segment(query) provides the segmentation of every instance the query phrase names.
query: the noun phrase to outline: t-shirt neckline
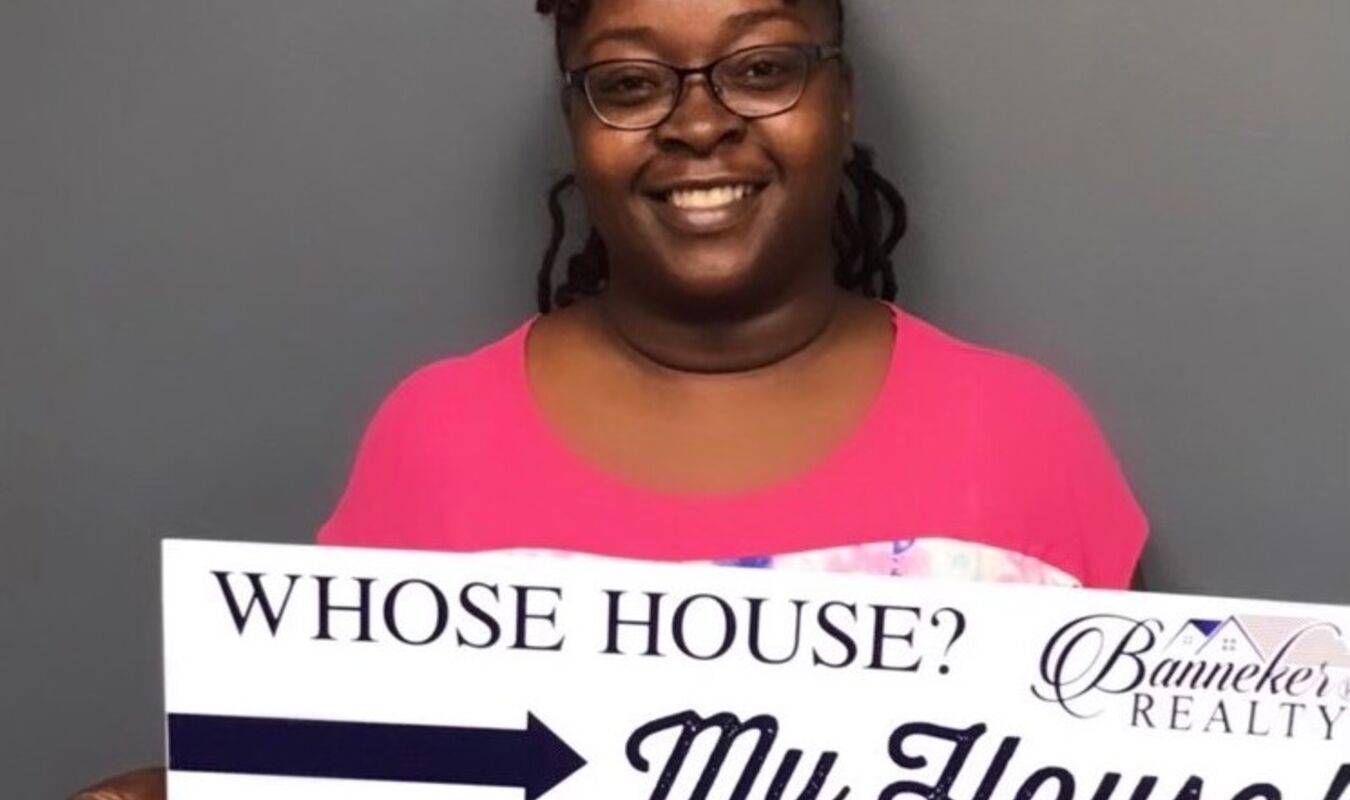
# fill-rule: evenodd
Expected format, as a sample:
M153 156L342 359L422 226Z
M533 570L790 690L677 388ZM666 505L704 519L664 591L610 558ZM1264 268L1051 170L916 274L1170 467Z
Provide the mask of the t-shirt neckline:
M526 345L530 331L541 316L537 313L518 328L510 342L512 394L518 399L521 423L526 427L524 441L539 442L541 461L562 474L583 475L588 486L619 493L628 499L684 506L695 505L721 507L746 504L775 503L787 496L798 497L823 483L830 484L832 475L850 472L849 463L861 458L860 451L877 438L874 434L901 387L902 358L905 348L901 347L905 313L894 303L878 299L890 311L893 339L885 375L869 406L850 432L826 454L809 467L785 478L737 492L678 492L650 487L612 472L579 453L551 425L538 405L529 380Z

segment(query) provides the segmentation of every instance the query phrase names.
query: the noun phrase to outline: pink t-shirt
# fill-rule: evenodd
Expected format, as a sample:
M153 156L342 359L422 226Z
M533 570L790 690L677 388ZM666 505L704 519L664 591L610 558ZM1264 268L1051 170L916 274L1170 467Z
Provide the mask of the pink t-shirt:
M632 485L576 455L550 427L534 404L525 369L525 343L533 318L505 337L465 356L436 361L409 376L385 400L363 438L346 491L318 537L323 544L467 551L514 548L583 552L654 560L711 561L749 566L798 567L1124 588L1130 580L1147 534L1147 523L1102 435L1081 401L1053 374L1025 359L966 344L889 304L896 336L890 367L877 398L852 435L812 470L778 484L741 494L667 494Z

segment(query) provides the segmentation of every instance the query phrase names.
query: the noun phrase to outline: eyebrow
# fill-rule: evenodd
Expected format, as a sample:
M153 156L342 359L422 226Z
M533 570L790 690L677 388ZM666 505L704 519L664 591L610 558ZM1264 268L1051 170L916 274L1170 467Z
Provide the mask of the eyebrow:
M613 41L632 41L642 43L653 41L656 37L656 30L649 26L635 26L606 29L584 43L583 50L590 51L602 43Z
M801 17L785 7L752 10L732 15L723 23L723 27L737 32L741 32L763 22L775 20L788 20L801 24Z
M764 22L781 19L801 23L800 17L786 8L769 8L743 12L733 15L723 22L723 28L736 33L742 32ZM624 41L642 43L652 43L657 37L657 32L652 26L631 26L607 29L599 33L587 41L583 47L583 51L590 51L602 43L613 41Z

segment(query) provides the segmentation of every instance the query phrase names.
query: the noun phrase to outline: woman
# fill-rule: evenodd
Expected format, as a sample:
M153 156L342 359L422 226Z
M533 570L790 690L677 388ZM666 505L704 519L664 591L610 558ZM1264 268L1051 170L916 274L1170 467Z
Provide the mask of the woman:
M550 276L561 236L560 183L550 197L556 228L540 283L540 316L473 354L432 364L403 382L384 403L363 440L347 491L318 537L323 543L466 550L527 547L658 559L819 568L1124 588L1135 569L1148 527L1090 415L1056 378L1025 360L959 342L896 308L889 255L904 227L901 200L853 140L853 76L841 49L844 21L841 0L540 0L539 9L557 19L557 53L566 77L562 100L574 150L575 178L594 230L556 289ZM156 775L140 775L141 787L118 791L113 783L86 797L156 797Z

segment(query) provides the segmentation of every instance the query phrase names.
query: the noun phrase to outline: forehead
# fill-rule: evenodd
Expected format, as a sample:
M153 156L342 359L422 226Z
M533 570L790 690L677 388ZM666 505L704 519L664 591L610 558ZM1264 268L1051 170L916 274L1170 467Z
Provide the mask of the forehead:
M640 47L674 60L709 58L721 48L756 32L772 31L820 42L831 41L838 34L834 0L591 0L589 11L579 25L567 33L565 52L585 60L592 60L616 49Z

